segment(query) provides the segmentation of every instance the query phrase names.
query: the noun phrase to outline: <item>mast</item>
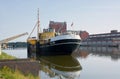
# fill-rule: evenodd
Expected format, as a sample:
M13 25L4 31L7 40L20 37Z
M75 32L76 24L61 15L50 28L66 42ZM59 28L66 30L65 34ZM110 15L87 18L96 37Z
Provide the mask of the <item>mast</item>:
M39 15L39 7L38 10L38 19L37 26L38 24L37 29L37 38L39 41L39 36L40 26Z

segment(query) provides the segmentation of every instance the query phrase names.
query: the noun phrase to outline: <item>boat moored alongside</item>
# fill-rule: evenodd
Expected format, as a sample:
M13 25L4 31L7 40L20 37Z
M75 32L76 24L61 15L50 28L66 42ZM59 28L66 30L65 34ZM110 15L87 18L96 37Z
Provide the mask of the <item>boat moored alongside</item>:
M40 44L40 42L37 43L37 54L40 55L70 55L75 49L79 47L80 43L80 39L79 35L73 34L69 34L68 33L60 35L50 38L48 43L44 44Z
M39 20L39 16L38 17L38 21L36 25L37 27L37 38L33 38L29 37L27 40L28 46L28 57L33 57L31 56L36 57L42 56L57 55L71 55L74 50L79 47L81 39L80 40L80 36L74 33L65 31L66 32L60 32L60 31L63 27L63 25L58 29L58 32L56 32L54 28L50 28L50 27L47 29L43 29L43 32L39 32L40 25L39 22L40 24ZM34 28L33 31L35 28L34 26ZM37 14L39 15L39 13ZM64 24L66 23L62 23Z

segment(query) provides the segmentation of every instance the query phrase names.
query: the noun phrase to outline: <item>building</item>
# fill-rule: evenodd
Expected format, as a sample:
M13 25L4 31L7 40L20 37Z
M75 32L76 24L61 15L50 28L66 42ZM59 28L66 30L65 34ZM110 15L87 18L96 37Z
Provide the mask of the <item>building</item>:
M119 32L116 30L111 30L111 32L109 33L93 34L89 35L89 37L87 39L83 40L82 41L82 45L93 46L105 46L114 47L118 47L120 44L120 32Z
M55 29L55 33L56 32L62 33L67 31L67 26L66 22L58 22L50 21L49 26L49 28Z
M79 36L80 34L81 40L85 40L89 38L89 33L86 31L80 31Z

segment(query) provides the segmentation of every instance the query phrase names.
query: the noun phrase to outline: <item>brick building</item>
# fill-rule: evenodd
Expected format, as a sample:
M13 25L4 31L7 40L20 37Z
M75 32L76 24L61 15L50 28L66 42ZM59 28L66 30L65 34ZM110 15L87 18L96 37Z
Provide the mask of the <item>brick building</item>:
M55 29L55 33L56 32L62 33L67 31L67 26L66 22L58 22L50 21L49 26L49 28L51 28Z
M85 39L89 38L89 33L86 31L80 31L80 33L79 34L82 40L87 40Z

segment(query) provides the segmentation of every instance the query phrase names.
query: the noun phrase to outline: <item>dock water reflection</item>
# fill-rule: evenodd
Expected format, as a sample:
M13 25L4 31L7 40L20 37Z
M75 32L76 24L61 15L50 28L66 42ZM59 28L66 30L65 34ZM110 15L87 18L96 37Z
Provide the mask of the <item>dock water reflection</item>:
M39 75L40 75L40 79L119 79L120 77L120 69L117 68L120 66L120 49L115 47L81 47L75 51L72 55L73 56L44 56L40 57L40 65L41 69ZM109 71L110 69L110 73Z
M41 79L120 79L120 48L112 47L81 47L75 51L72 55L73 56L46 56L46 57L44 56L40 58L40 66L41 68L39 72L40 78ZM19 58L26 58L27 56L26 50L4 50L9 54L10 54Z
M81 57L86 57L90 54L91 55L102 57L105 56L103 57L111 58L113 60L119 60L120 58L120 49L116 47L80 47L79 50L78 50L73 54L76 55L78 58L78 56Z
M64 55L66 56L44 56L40 57L40 67L41 65L40 75L41 79L49 79L53 78L58 79L74 79L78 77L79 79L80 75L80 70L81 72L82 68L80 64L77 59L73 57L68 55L69 56Z
M120 77L120 68L119 70L120 64L120 48L114 47L81 47L77 50L75 50L77 51L73 53L73 56L77 58L81 64L82 66L82 71L80 75L80 78L78 79L119 79Z

